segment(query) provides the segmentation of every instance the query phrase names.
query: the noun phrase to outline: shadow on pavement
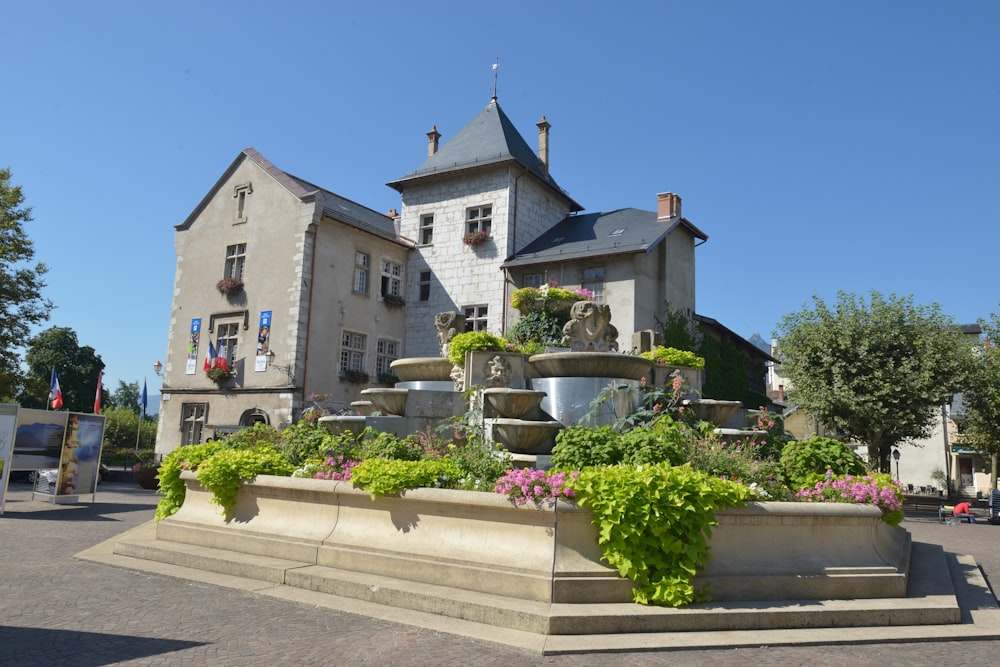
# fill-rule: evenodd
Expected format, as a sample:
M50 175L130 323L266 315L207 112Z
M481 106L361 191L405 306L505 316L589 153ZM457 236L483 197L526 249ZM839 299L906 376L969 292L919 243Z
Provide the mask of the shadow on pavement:
M205 644L197 642L122 635L42 628L0 626L0 665L32 664L73 665L77 667L93 667L174 652Z

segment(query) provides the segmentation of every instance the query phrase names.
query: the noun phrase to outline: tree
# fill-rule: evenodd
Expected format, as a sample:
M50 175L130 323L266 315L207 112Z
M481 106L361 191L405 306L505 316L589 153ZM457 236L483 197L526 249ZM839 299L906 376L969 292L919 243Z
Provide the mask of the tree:
M11 185L11 169L0 169L0 314L0 397L10 401L23 389L26 380L21 365L20 352L33 326L47 320L53 304L40 296L45 284L42 278L48 270L43 263L29 265L34 256L33 244L25 233L24 225L32 220L30 208L22 207L24 199L20 186Z
M104 438L108 447L120 450L133 451L137 444L140 451L154 449L157 427L157 420L148 417L140 423L138 413L126 407L111 407L103 411L105 422Z
M106 366L91 346L79 346L77 335L72 329L64 327L51 327L29 340L26 356L29 378L35 381L27 384L32 391L23 393L20 399L21 406L43 408L47 405L50 378L53 367L57 371L65 409L78 412L91 412L94 404L98 375ZM41 390L35 389L41 381L45 384Z
M974 350L972 368L962 398L965 419L961 429L962 441L979 451L991 454L992 462L992 488L996 488L997 478L997 457L1000 452L1000 350L996 346L1000 339L1000 316L992 314L989 322L980 321L985 336L983 346Z
M792 381L791 399L821 421L835 427L848 438L867 444L870 466L888 473L891 448L907 440L928 437L936 421L933 409L961 388L970 360L969 346L960 331L936 306L915 306L911 297L884 296L872 290L869 304L853 294L839 292L837 305L831 310L821 298L813 296L815 308L785 315L776 333L782 372Z
M111 403L113 407L118 408L128 409L138 415L141 410L140 399L141 401L141 390L137 382L129 383L119 380L118 386L112 396Z

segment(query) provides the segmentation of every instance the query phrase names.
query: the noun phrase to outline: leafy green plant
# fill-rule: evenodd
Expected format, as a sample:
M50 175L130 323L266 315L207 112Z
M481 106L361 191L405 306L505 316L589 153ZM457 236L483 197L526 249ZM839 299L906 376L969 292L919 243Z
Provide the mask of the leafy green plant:
M320 457L331 448L334 441L332 434L314 421L302 420L286 428L280 435L280 440L277 444L279 450L283 452L293 466L300 466L308 460Z
M414 437L400 438L391 433L373 431L373 435L364 439L362 445L361 458L366 459L380 458L407 461L417 461L425 458L425 450L421 443L419 438Z
M647 352L642 352L639 356L652 360L659 364L674 366L679 366L700 369L704 369L705 363L705 359L690 351L677 349L672 347L658 346Z
M369 492L372 498L394 494L404 489L426 487L448 487L462 476L462 471L453 461L446 459L412 461L372 458L363 461L351 469L351 482Z
M340 377L348 382L355 384L368 384L370 377L365 371L352 369L343 372Z
M453 365L464 366L466 353L471 350L498 351L504 351L506 347L505 342L502 338L484 331L473 331L456 334L451 340L449 346L449 360Z
M158 503L155 514L155 520L159 522L178 511L183 503L186 494L186 490L183 480L179 477L183 470L196 471L202 462L217 452L227 448L228 444L224 441L212 440L202 444L183 446L172 451L163 458L158 475L159 483L159 491L163 496Z
M207 377L215 383L220 386L225 384L235 376L231 371L220 368L213 367L206 371Z
M202 462L197 473L200 484L213 494L212 502L221 506L227 515L235 505L237 493L242 482L252 480L259 474L290 476L294 468L283 453L269 442L250 449L224 449L217 452Z
M780 461L782 470L789 487L796 489L807 483L809 475L824 475L829 468L836 475L850 474L855 475L863 475L868 471L867 467L848 445L838 440L820 437L815 437L805 440L788 442L782 450Z
M605 560L623 576L634 581L633 600L638 603L677 607L708 598L707 591L696 591L692 583L697 572L707 564L709 556L707 541L715 521L714 512L719 509L744 503L751 493L745 486L713 477L684 466L673 466L664 463L650 466L615 466L587 469L569 483L577 497L577 502L592 511L598 528L598 541Z
M563 327L568 319L568 315L561 316L548 311L540 310L528 312L507 332L508 339L522 347L531 344L540 346L540 351L535 353L543 352L546 345L560 345L563 335Z
M574 425L557 432L552 453L551 463L554 468L565 470L581 470L587 467L614 465L623 461L622 443L619 434L610 426L603 426L596 428L580 425Z
M560 288L554 280L550 280L548 284L537 287L526 287L515 290L511 296L511 306L519 311L524 315L532 311L539 310L553 312L568 311L573 303L579 300L589 300L593 298L593 293L584 288L569 289L565 288Z

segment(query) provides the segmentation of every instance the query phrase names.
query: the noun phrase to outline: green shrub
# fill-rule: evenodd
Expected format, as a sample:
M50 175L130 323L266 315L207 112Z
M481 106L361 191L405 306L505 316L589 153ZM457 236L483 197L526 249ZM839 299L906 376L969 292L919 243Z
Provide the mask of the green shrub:
M400 438L391 433L373 431L374 435L363 440L360 459L368 459L379 458L406 461L418 461L425 458L425 450L421 443L419 438L410 437L406 438Z
M507 338L521 347L531 344L541 346L543 352L545 345L560 345L563 335L563 327L568 319L546 311L535 311L525 314L507 333Z
M380 496L395 494L404 489L427 487L449 487L462 477L462 471L455 462L448 459L409 461L374 458L365 460L351 469L351 482L369 492L373 499Z
M679 465L687 461L691 442L696 433L686 424L674 420L668 415L661 415L647 426L634 428L621 436L622 442L623 462L635 465L662 463Z
M658 346L647 352L642 352L639 356L652 360L659 364L687 367L698 369L704 369L705 363L705 359L690 351L681 350L671 347Z
M797 489L807 483L810 475L824 475L829 468L836 475L864 475L867 471L867 467L848 445L840 441L816 436L810 439L789 442L782 449L780 463L786 481L790 488Z
M633 601L644 604L656 604L677 607L708 598L706 591L695 591L692 582L697 572L706 566L709 556L707 542L717 509L742 504L749 496L749 490L742 485L712 477L685 466L662 464L640 466L615 466L587 469L569 483L576 495L577 502L592 511L598 528L598 541L606 561L622 575L634 581Z
M162 460L157 477L159 481L159 491L163 496L158 503L155 514L155 520L159 522L178 511L183 503L186 493L186 487L180 477L181 472L185 470L196 471L203 461L229 446L227 441L211 440L206 443L179 447L166 455Z
M614 465L620 463L623 458L621 436L613 430L611 426L603 426L596 428L579 425L574 425L562 430L557 433L552 453L551 463L554 468L562 470L581 470L587 467Z
M453 365L464 366L467 351L473 350L496 351L504 351L506 348L504 339L484 331L472 331L457 334L451 340L449 346L449 360Z
M221 506L227 515L236 503L236 496L242 482L252 480L259 474L290 476L295 467L289 463L286 456L271 443L262 443L257 446L244 449L223 449L204 460L199 467L197 473L200 484L213 494L212 502Z
M334 445L334 438L326 429L315 422L302 420L288 427L280 435L280 440L277 444L280 451L284 452L290 463L297 467L309 460L322 457Z

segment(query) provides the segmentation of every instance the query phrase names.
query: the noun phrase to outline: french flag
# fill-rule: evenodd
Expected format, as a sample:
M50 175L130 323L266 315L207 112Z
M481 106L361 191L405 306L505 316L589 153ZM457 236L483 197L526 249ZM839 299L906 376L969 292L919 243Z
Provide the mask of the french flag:
M50 390L49 399L52 409L59 409L63 407L63 396L59 384L58 377L54 366L53 368L50 381Z
M203 368L205 372L209 371L211 368L215 367L216 361L216 352L211 340L208 340L208 348Z
M218 354L215 360L215 367L227 372L229 371L227 355L226 344L225 340L221 340L219 345Z

